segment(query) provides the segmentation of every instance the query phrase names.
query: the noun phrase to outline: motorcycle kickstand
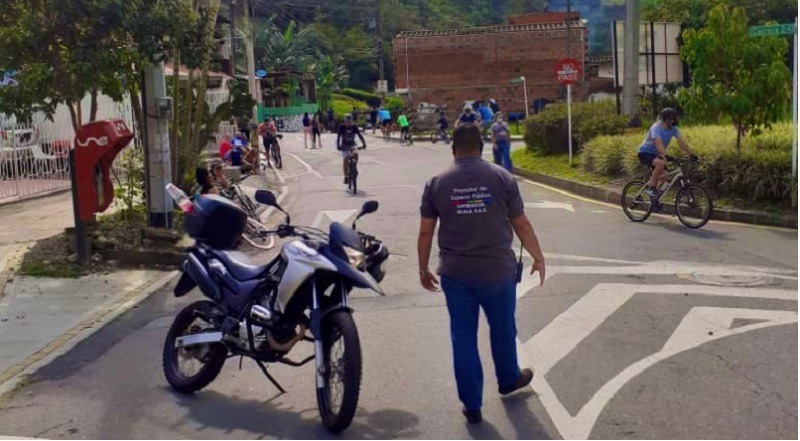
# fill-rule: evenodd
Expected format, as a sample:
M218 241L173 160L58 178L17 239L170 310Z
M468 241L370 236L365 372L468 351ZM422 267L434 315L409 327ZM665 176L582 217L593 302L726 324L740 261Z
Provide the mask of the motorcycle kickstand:
M256 361L256 363L262 371L263 373L280 392L281 394L285 394L286 392L276 380L268 373L267 369L263 364L261 361Z

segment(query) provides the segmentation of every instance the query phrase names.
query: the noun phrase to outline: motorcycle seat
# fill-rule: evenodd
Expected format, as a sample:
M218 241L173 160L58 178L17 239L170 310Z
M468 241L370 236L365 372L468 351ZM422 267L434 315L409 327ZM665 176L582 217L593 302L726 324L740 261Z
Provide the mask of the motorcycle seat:
M252 263L247 255L238 251L231 251L215 250L214 253L219 259L235 279L242 281L253 280L266 271L268 265L256 265Z

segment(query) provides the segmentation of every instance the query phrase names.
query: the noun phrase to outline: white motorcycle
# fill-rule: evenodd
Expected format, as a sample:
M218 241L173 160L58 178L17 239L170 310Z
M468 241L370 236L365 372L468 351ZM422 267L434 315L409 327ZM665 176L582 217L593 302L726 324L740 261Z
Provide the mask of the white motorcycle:
M246 222L246 214L227 199L213 195L199 198L184 221L184 228L196 241L182 267L183 274L173 293L180 298L197 286L208 299L192 303L178 314L167 335L163 353L164 373L169 384L178 392L191 393L204 388L216 378L227 358L239 356L253 359L267 378L283 393L284 389L270 374L265 363L281 363L292 366L301 366L314 360L318 407L323 425L334 434L344 430L352 423L359 396L362 362L359 338L347 297L354 288L366 288L383 295L379 283L385 275L383 265L389 255L388 249L376 238L357 231L355 220L351 228L335 222L326 233L318 229L290 225L290 217L277 203L272 192L259 190L254 197L258 202L273 207L286 214L286 222L276 230L263 233L298 239L284 244L280 255L267 265L252 265L244 254L229 250L236 245ZM314 343L314 355L299 361L286 358L293 347L302 341ZM379 209L377 201L367 201L356 219Z

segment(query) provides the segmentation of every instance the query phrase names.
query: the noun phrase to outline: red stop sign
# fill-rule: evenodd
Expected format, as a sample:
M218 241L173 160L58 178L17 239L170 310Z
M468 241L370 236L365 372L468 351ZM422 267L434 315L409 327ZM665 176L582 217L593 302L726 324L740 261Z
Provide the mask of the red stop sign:
M556 75L559 83L564 85L571 84L575 84L580 82L582 77L582 66L580 62L574 59L562 59L556 64L555 69Z

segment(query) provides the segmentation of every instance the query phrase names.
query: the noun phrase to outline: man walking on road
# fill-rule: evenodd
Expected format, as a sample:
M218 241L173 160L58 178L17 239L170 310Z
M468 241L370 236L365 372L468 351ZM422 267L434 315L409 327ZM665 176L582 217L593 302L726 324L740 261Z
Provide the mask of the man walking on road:
M464 406L462 411L470 423L481 422L483 375L478 349L477 332L480 307L484 310L490 329L492 353L500 394L508 394L528 385L534 376L530 369L520 370L517 359L515 318L516 284L520 275L512 245L513 229L534 261L531 273L538 272L542 284L545 278L545 262L534 230L524 211L524 205L516 182L510 173L483 160L480 155L482 144L480 129L471 123L455 128L452 147L455 161L452 166L428 181L421 202L421 220L418 244L420 283L428 290L437 292L439 280L428 268L434 232L439 221L440 276L449 314L455 373L459 398Z

